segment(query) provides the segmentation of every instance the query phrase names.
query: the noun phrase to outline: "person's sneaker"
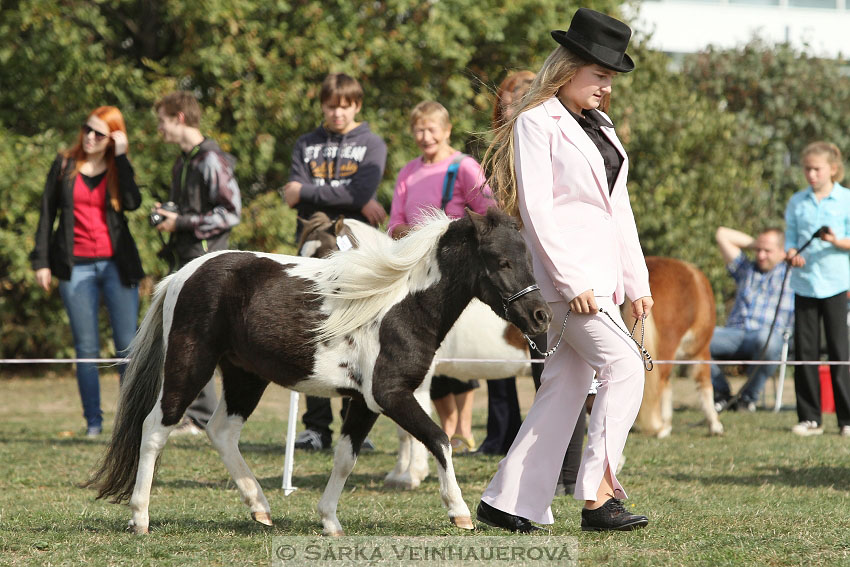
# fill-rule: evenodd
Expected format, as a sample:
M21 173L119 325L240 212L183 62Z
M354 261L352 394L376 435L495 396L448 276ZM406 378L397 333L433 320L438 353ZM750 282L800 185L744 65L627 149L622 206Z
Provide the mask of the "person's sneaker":
M100 436L102 432L102 426L88 426L86 430L85 436L89 438L94 438Z
M814 421L802 421L791 428L792 433L802 436L808 436L821 435L823 432L823 427Z
M725 398L727 399L722 399L715 401L714 406L716 413L721 413L729 409L735 409L733 404L731 402L731 398Z
M850 437L850 425L845 425L840 428L840 432L839 434L843 437Z
M203 429L198 426L190 417L184 417L171 434L174 435L190 435L195 436L203 433Z
M756 412L757 411L757 407L755 402L751 401L750 402L746 402L744 406L745 411L752 413Z
M581 531L627 531L645 527L649 523L646 516L630 514L619 499L611 498L600 507L594 510L582 509L581 514Z
M373 442L367 437L363 441L360 448L361 452L364 451L373 451L375 450L375 446Z
M294 445L296 449L315 451L329 449L331 445L331 440L329 436L323 436L318 432L310 429L306 429L297 436Z

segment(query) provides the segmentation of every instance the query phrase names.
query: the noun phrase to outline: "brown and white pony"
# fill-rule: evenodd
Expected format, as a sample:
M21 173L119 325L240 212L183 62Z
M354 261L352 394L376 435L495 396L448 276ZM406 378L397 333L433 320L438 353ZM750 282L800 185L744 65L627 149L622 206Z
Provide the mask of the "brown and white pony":
M449 439L418 403L415 395L430 386L426 378L440 343L473 297L480 299L531 336L547 329L553 314L534 285L530 256L512 218L493 208L485 216L472 213L454 222L436 210L430 221L390 247L364 247L325 260L249 252L222 251L200 257L160 283L130 352L131 361L125 373L112 438L100 465L89 483L98 488L98 496L129 501L132 517L128 527L137 534L148 533L150 491L157 459L174 427L218 366L222 377L222 397L206 429L255 521L271 526L270 504L237 448L241 430L270 382L305 393L328 397L346 395L352 398L334 454L333 470L318 507L325 535L343 534L336 512L338 500L365 438L380 413L388 416L426 446L437 461L441 497L452 523L467 530L474 527L455 478Z
M646 261L649 272L650 286L655 304L645 323L645 346L656 360L692 359L710 361L709 347L715 324L716 315L713 291L706 276L692 264L674 258L647 256ZM658 363L651 372L646 372L643 402L635 425L642 431L662 438L671 435L673 406L671 375L674 365ZM697 383L700 405L706 417L711 435L723 434L723 427L714 408L713 391L708 363L688 366L688 372ZM622 308L622 315L630 330L634 322L630 309ZM623 307L631 305L627 300Z

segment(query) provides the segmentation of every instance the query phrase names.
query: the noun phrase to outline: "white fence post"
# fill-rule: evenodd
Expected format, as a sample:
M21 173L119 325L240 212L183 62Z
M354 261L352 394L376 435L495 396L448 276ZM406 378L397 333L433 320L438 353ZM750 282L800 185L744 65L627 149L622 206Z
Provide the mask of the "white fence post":
M292 474L294 462L294 448L296 432L296 426L298 414L299 398L299 393L295 391L291 391L287 428L284 465L282 481L282 488L286 497L298 489L292 485Z

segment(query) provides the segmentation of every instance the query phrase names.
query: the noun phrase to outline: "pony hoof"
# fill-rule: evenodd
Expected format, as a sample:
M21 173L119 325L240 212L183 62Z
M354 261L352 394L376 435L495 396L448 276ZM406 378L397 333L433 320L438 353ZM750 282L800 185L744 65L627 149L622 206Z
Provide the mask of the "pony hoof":
M133 520L129 520L126 530L136 535L145 535L149 533L148 526L137 526Z
M668 437L671 435L672 431L672 427L665 427L657 433L656 437L659 439L663 439Z
M724 433L724 429L722 424L718 423L717 425L713 425L709 427L709 434L712 436L722 436Z
M323 533L324 536L329 537L339 537L344 536L344 531L340 529L341 530L331 531L327 531Z
M268 526L273 526L273 524L269 513L265 512L252 512L251 515L252 519L261 524Z
M384 483L385 487L390 488L402 490L413 490L417 488L420 483L409 478L405 479L399 478L394 478L390 479L385 479Z
M470 516L459 516L457 517L450 518L450 521L456 526L462 529L470 530L474 530L475 528Z

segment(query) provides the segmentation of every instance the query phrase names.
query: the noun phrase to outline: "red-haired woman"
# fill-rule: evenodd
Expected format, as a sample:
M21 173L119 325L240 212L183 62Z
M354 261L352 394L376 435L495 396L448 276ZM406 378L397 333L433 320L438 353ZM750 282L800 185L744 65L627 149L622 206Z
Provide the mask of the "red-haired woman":
M136 210L141 205L141 195L135 181L133 169L127 157L128 141L123 116L117 107L104 106L96 109L87 117L73 146L56 157L47 176L31 261L38 285L48 292L54 275L59 279L59 289L70 320L77 358L98 358L100 349L98 330L98 308L102 297L108 310L116 352L123 356L136 331L138 319L138 283L145 275L123 211ZM102 428L98 369L94 363L77 363L76 374L89 436L100 435ZM57 213L59 217L58 229L52 230Z

